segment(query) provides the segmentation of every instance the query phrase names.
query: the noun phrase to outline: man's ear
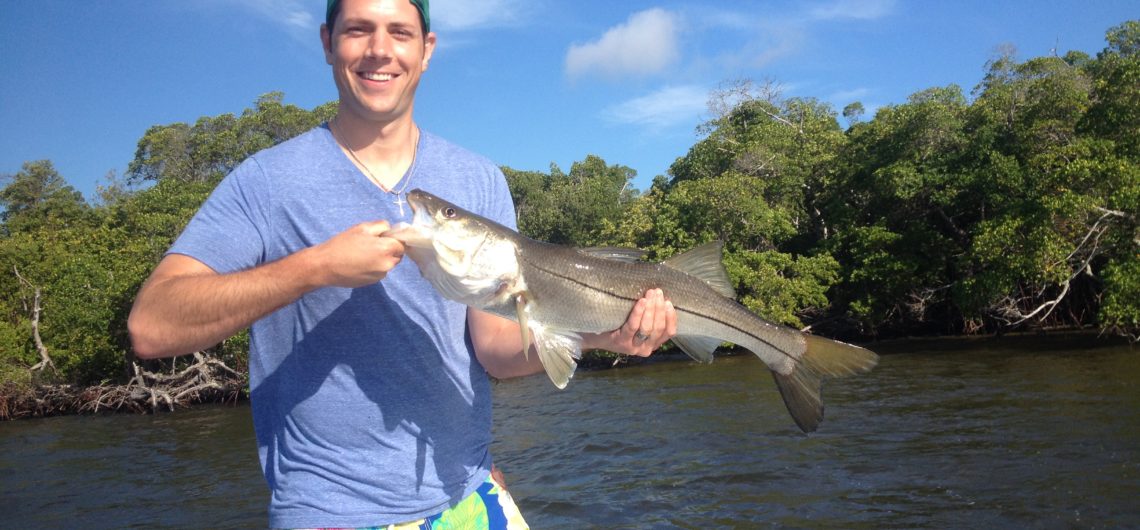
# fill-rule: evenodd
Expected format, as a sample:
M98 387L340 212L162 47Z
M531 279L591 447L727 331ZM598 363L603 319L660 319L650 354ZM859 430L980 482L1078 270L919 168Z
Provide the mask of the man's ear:
M332 45L331 36L328 30L327 24L322 23L320 27L320 35L327 65L333 65Z
M436 34L433 32L429 32L425 37L425 49L424 56L421 67L421 71L427 71L431 57L432 57L436 43Z

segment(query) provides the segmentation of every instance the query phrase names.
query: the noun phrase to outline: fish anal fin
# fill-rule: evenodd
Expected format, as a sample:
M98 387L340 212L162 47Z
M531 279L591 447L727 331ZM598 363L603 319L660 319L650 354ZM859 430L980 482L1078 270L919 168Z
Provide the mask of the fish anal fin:
M575 372L577 365L576 361L581 357L581 337L576 334L569 332L547 330L537 325L532 325L531 334L534 339L539 358L548 376L557 388L564 389Z
M703 336L687 335L689 336L676 336L671 339L678 347L696 361L704 363L711 363L713 360L713 354L716 348L720 346L723 341L719 338Z
M775 371L771 372L785 404L794 421L801 430L806 433L814 432L822 421L824 412L824 408L821 397L821 380L819 376L801 368L796 369L786 376Z
M692 275L704 281L720 295L730 298L735 298L735 291L722 262L723 252L723 242L715 241L694 248L684 253L672 257L664 261L663 264L672 268Z

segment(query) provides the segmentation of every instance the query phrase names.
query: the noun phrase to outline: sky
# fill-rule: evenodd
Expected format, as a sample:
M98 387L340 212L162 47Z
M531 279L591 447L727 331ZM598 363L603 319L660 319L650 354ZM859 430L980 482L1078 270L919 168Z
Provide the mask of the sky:
M627 0L433 0L430 12L438 47L417 94L415 114L419 126L513 169L548 172L552 163L564 170L592 154L636 170L635 187L643 190L700 139L697 126L713 117L706 104L712 91L740 78L773 83L784 97L815 97L840 112L850 102L862 102L868 119L882 106L904 103L911 93L957 83L968 96L984 75L985 65L1000 49L1013 45L1020 60L1078 49L1093 56L1103 48L1106 29L1140 16L1135 0L1030 1L838 0L799 1ZM122 176L147 128L227 113L239 114L267 92L283 91L285 103L310 109L338 97L318 39L325 0L4 0L0 8L0 180L19 171L24 162L48 159L68 182L90 199L110 172Z

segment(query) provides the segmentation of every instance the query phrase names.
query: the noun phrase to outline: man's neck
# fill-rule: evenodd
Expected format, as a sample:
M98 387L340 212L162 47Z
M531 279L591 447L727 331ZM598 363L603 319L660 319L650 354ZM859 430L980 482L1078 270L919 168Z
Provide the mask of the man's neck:
M349 118L347 114L340 114L329 124L342 149L366 175L377 180L382 187L389 190L401 179L413 162L420 132L410 118L386 124L382 124Z

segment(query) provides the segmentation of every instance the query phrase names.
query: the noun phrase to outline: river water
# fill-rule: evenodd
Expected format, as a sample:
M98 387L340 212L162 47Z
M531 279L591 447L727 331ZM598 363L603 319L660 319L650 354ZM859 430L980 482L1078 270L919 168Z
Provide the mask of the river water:
M789 418L762 363L749 356L719 358L711 366L667 360L618 370L580 372L565 391L557 391L542 375L495 385L495 456L525 517L536 528L1115 528L1140 526L1140 350L1123 346L1087 346L1087 341L1006 339L966 341L915 341L875 345L886 356L871 374L825 383L826 419L817 434L802 435ZM0 528L264 527L267 493L258 468L248 406L214 407L149 416L64 417L0 423Z

